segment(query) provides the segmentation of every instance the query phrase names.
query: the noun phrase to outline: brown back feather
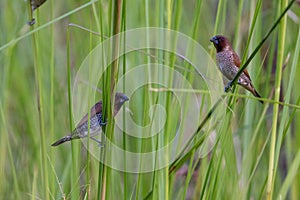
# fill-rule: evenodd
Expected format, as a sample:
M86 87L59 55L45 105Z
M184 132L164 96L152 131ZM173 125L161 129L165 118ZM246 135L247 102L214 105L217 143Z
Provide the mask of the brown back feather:
M90 112L90 116L94 116L95 114L103 112L102 111L102 101L98 102L92 107ZM78 124L77 126L79 126L88 121L88 112L81 120Z
M241 61L238 55L237 54L237 53L232 50L232 52L234 52L233 55L234 64L235 64L239 69L241 65ZM251 80L250 76L247 70L245 69L244 68L243 73L249 78L250 82Z

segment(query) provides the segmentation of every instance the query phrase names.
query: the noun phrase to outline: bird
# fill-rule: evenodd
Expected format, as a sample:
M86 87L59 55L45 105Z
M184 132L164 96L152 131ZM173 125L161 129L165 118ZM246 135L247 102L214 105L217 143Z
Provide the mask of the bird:
M106 125L106 121L104 121L102 111L102 102L101 100L95 104L91 109L90 114L90 137L101 145L101 142L92 137L94 136L100 131L102 126ZM51 146L57 146L71 140L76 139L84 138L88 136L88 112L81 120L77 125L75 129L73 130L71 134L65 136L52 144ZM130 99L125 95L125 94L117 92L115 96L114 109L113 117L114 116L118 113L118 112L124 103Z
M39 7L47 1L45 0L30 0L31 10L32 12L38 8ZM30 26L31 26L35 24L35 18L33 18L28 22L26 23Z
M224 88L226 92L230 86L231 82L234 78L239 70L241 65L241 61L239 56L238 55L233 49L228 39L224 36L220 35L213 36L210 40L213 44L216 50L216 59L219 69L224 76L230 81L228 85ZM249 91L256 97L261 98L261 96L256 90L253 85L249 74L247 70L245 69L244 69L239 78L237 83L244 88ZM263 100L259 100L262 104L263 104Z
M30 0L30 2L32 10L33 11L39 7L47 1L45 0Z

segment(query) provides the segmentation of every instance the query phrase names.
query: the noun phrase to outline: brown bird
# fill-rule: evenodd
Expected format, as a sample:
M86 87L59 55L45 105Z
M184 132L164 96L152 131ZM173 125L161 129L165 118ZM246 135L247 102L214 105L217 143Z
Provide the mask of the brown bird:
M101 126L104 126L107 122L103 120L102 113L102 101L98 101L91 109L90 114L90 134L91 138L100 144L101 144L99 141L92 137L95 136L101 130ZM81 120L74 130L73 130L71 134L64 137L57 141L52 144L52 146L57 146L65 142L75 139L83 138L88 136L88 112ZM114 110L113 117L117 114L121 107L125 102L129 100L129 99L125 94L121 93L116 93L115 97Z
M241 63L241 61L239 57L235 51L233 50L229 41L227 38L221 35L216 35L210 39L216 49L217 53L216 56L216 60L219 68L223 75L229 80L230 80L229 84L225 87L225 91L227 91L230 85L231 81L232 81L239 70ZM249 74L246 68L240 76L237 83L250 92L256 97L262 98L259 94L255 89L253 85ZM261 104L262 103L264 102L260 100Z

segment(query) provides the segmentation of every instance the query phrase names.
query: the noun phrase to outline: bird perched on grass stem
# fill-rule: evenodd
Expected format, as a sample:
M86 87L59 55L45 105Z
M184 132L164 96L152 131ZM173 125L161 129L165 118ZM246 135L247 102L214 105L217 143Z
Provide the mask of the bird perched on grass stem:
M228 39L225 37L221 35L216 35L210 39L216 49L217 53L216 54L216 60L219 68L222 73L228 80L232 81L236 75L240 68L241 62L240 58L237 54L232 48ZM255 97L262 98L259 94L255 89L253 85L249 74L247 70L245 68L240 76L237 83L247 90L251 92ZM227 91L231 83L230 81L229 84L225 87L225 91ZM261 104L262 103L264 102L260 100Z
M97 134L100 130L102 126L106 124L106 121L103 120L102 109L102 101L98 101L91 109L90 114L90 133L91 139L92 139L98 142L93 136ZM75 139L83 138L88 136L88 112L81 120L74 130L73 130L71 134L64 137L57 141L52 144L52 146L57 146L68 141ZM114 110L113 117L117 114L121 107L125 102L129 100L129 99L125 94L121 93L116 93L115 97Z

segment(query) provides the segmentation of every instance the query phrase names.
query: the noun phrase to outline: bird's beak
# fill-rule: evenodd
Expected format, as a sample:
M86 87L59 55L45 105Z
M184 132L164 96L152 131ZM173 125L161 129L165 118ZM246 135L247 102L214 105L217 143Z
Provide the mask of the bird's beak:
M218 44L218 40L214 39L216 38L214 37L210 39L211 42L215 44Z
M130 100L128 99L130 98L125 95L123 95L123 98L122 98L124 102Z

